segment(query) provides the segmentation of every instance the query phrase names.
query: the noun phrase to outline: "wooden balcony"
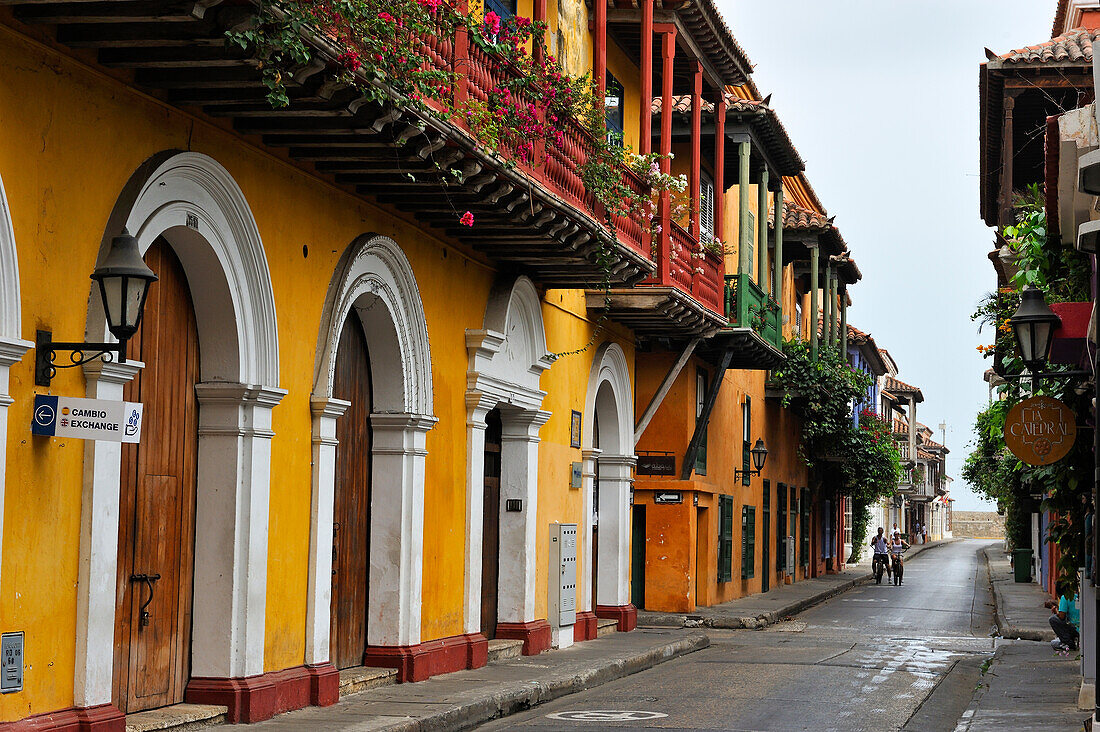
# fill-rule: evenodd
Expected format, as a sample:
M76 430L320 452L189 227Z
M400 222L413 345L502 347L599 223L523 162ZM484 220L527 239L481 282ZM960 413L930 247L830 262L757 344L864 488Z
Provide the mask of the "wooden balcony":
M587 294L589 311L606 312L607 316L632 328L639 337L677 339L712 336L727 324L723 296L722 274L723 264L720 256L708 251L699 252L699 246L688 231L674 221L665 223L668 232L670 265L664 278L651 276L632 289L613 288L606 293L602 290L589 290Z
M756 284L748 274L735 274L725 276L724 305L729 324L719 332L714 340L714 348L719 349L731 348L734 353L730 368L754 370L769 370L780 366L785 360L782 350L782 314L780 306Z
M199 108L206 116L231 120L233 130L372 200L399 210L482 253L501 266L509 266L553 287L597 287L609 277L614 286L629 286L648 277L655 269L638 220L620 217L609 231L601 205L586 191L578 170L595 143L578 125L566 125L561 142L547 145L544 164L532 165L514 155L516 140L505 140L500 157L480 148L472 132L460 122L417 113L391 94L385 103L370 102L355 87L338 81L336 57L341 50L312 35L313 62L291 74L287 82L289 107L271 108L259 69L241 50L225 46L225 33L252 17L255 0L240 2L151 3L144 0L103 0L99 2L44 2L40 0L4 0L19 23L49 26L57 40L107 68L110 73L180 108ZM435 35L423 39L425 50L437 68L463 70L457 93L480 99L514 71L494 55L450 37ZM632 189L644 190L644 183L624 169L623 174ZM461 226L457 220L467 209L474 214L474 227Z

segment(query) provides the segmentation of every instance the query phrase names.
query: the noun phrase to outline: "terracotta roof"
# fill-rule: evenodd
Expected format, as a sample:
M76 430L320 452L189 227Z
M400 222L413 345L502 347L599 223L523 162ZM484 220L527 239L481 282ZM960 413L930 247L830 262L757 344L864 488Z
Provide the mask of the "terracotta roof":
M917 455L918 455L918 459L922 459L932 461L934 461L938 458L934 455L924 450L918 448Z
M849 323L847 327L848 333L848 343L851 345L865 345L869 340L873 342L873 338L868 334L856 328Z
M805 231L809 233L816 233L824 231L832 226L831 220L821 214L788 201L784 201L783 214L783 226L785 230L794 230ZM772 216L772 222L774 226L774 216Z
M1092 63L1092 43L1098 32L1078 28L1069 31L1044 42L1012 51L998 56L990 61L992 68L1011 66L1012 67L1046 65L1086 65Z
M920 389L905 383L891 376L884 376L884 389L894 394L915 394L917 402L923 402L923 396Z
M775 111L762 101L743 98L727 90L725 97L727 106L726 119L743 122L753 128L767 148L767 153L775 162L781 175L787 176L794 175L804 170L805 165L778 116ZM691 95L679 95L673 97L671 107L674 113L687 115L691 113L692 99ZM655 118L661 116L663 105L663 98L657 97L652 100L651 110ZM702 116L714 116L714 101L704 99L702 106Z
M1068 0L1058 0L1055 16L1051 33L1052 37L1057 36L1062 30L1063 25L1065 24L1068 7Z

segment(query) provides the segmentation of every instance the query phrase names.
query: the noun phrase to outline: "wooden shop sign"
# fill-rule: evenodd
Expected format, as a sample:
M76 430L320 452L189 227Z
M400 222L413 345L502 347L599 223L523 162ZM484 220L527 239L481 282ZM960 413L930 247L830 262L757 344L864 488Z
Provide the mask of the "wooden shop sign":
M1004 434L1006 444L1013 454L1027 464L1038 466L1049 465L1065 457L1074 444L1076 437L1076 422L1074 413L1061 401L1047 396L1037 396L1024 400L1011 408L1006 418Z
M665 476L675 476L676 472L675 469L676 459L674 454L639 454L637 460L637 466L636 471L638 475Z

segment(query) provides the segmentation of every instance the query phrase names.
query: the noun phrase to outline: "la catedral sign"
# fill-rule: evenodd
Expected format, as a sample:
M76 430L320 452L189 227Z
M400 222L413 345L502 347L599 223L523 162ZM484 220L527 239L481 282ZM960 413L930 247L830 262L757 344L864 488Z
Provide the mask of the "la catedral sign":
M35 398L34 411L32 417L32 433L38 435L135 443L140 440L143 405L139 403L92 399L70 398L38 394Z
M1004 435L1006 444L1013 454L1027 464L1039 466L1049 465L1063 458L1073 446L1076 438L1075 414L1059 400L1045 396L1037 396L1026 399L1011 408L1006 418Z

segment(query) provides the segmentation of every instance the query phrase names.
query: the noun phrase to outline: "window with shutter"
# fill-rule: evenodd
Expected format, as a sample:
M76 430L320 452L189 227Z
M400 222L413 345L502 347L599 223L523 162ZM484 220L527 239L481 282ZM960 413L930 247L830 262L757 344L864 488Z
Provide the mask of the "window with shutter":
M700 210L699 214L700 226L700 241L705 243L710 241L715 237L714 214L715 191L713 181L706 173L702 172L700 178Z
M755 506L744 505L742 512L742 560L741 575L742 579L754 578L755 558Z
M747 249L746 260L748 264L749 271L747 273L753 281L756 281L755 272L756 274L756 264L754 256L754 244L756 233L755 215L750 211L748 214L748 224L747 229L749 233L745 236L741 237L743 244Z
M743 404L742 447L742 485L746 486L750 485L751 453L751 397L746 396Z
M786 571L786 556L788 529L788 510L787 487L785 483L778 483L777 488L777 547L776 558L777 570L782 573Z
M805 567L809 565L809 554L810 542L809 538L810 518L810 509L809 490L806 488L801 488L801 502L800 553L801 564Z
M611 73L607 71L605 87L605 115L609 141L620 147L623 146L624 112L624 90L622 85Z
M718 582L728 582L732 580L733 501L732 496L721 495L719 499L720 525L719 538L718 567Z
M516 15L517 9L517 5L516 0L484 0L484 7L485 11L494 11L502 20L506 20Z

